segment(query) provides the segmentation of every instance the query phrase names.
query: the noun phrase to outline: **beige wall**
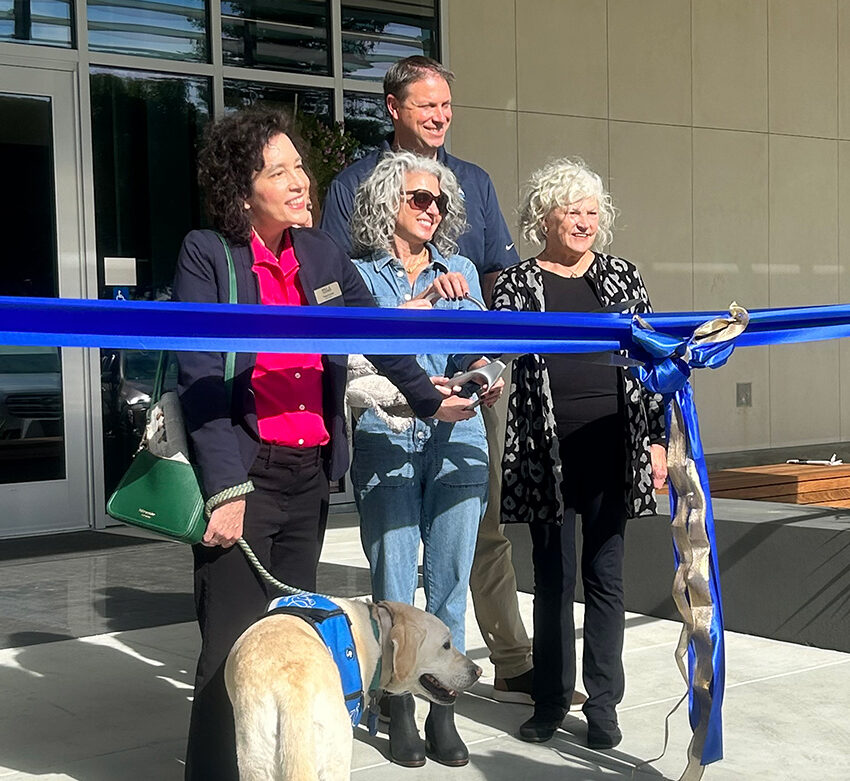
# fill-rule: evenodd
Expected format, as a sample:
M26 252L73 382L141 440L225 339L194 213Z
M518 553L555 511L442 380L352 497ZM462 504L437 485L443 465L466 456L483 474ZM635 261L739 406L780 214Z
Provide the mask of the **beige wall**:
M451 151L488 169L515 237L518 190L529 173L552 156L581 156L605 178L620 212L613 251L639 264L657 310L722 310L733 300L747 307L835 304L850 299L850 173L850 0L446 0L449 65L456 74ZM805 345L740 349L724 369L700 372L694 379L705 445L710 452L850 439L850 346L833 342ZM736 383L752 382L753 407L736 408ZM520 243L524 257L535 249Z

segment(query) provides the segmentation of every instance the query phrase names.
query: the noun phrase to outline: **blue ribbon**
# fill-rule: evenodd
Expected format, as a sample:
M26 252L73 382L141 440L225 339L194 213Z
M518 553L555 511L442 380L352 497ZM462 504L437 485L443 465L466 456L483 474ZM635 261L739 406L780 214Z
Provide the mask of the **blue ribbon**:
M693 334L686 340L654 331L635 317L631 326L634 347L630 352L631 357L644 361L644 366L630 368L646 388L665 397L666 405L667 431L671 431L671 398L681 409L688 454L695 463L701 488L705 496L705 526L710 548L709 563L709 588L713 610L710 626L712 679L709 689L711 701L700 759L702 766L723 758L722 708L725 680L725 652L720 579L713 512L706 465L700 436L697 412L689 379L692 368L718 368L725 364L735 348L735 339L711 343L702 341ZM694 695L694 674L698 649L692 639L688 645L689 715L692 731L696 729L706 715L701 712L702 705ZM671 517L675 516L678 499L672 481L670 489ZM674 555L677 568L681 561L681 554L674 541Z
M292 352L391 354L448 353L582 353L634 348L630 315L436 310L414 310L330 307L289 307L98 300L0 297L0 344L139 349ZM850 305L751 311L749 330L738 339L738 346L747 346L821 340L850 336ZM655 330L684 341L713 313L655 314L642 316Z
M0 297L0 344L114 348L267 352L315 352L336 354L505 353L584 353L622 349L645 364L633 370L647 387L677 401L683 413L689 445L707 501L707 525L713 552L715 548L713 516L695 406L688 378L693 368L722 366L733 350L731 343L707 344L692 338L695 330L715 313L657 313L643 316L643 322L633 321L632 315L421 310L292 307ZM737 339L738 347L823 340L850 336L850 305L751 311L748 330ZM724 679L723 629L717 556L711 555L710 588L716 609L712 625L713 698L701 763L706 764L722 757L721 709ZM690 719L693 729L703 716L691 695ZM693 675L694 648L688 647L689 669ZM674 514L676 496L671 492Z

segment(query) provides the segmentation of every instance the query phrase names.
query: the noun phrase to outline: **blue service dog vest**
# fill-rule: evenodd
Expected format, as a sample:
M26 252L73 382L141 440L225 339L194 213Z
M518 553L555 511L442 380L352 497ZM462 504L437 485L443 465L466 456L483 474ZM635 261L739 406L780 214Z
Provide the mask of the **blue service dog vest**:
M359 724L363 709L364 695L358 659L349 619L343 610L331 600L316 594L298 594L276 598L270 602L266 615L277 614L287 614L294 615L306 621L313 627L327 647L339 671L345 702L353 727Z

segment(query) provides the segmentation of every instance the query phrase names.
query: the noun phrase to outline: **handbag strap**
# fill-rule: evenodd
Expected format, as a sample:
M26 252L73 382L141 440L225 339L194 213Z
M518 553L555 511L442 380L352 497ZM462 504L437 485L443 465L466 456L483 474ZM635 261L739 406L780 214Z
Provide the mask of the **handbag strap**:
M220 233L216 233L224 249L227 258L229 281L229 304L236 304L238 301L238 291L235 267L230 249L228 243ZM224 379L229 401L232 400L232 389L233 379L235 372L235 353L229 351L226 355Z
M160 400L164 384L165 377L170 360L171 352L165 350L160 352L151 398L152 405ZM223 246L227 259L229 283L229 304L237 304L238 296L238 291L235 267L230 249L224 237L220 234L216 233ZM232 388L235 371L235 353L227 352L225 362L224 380L229 404L232 399Z

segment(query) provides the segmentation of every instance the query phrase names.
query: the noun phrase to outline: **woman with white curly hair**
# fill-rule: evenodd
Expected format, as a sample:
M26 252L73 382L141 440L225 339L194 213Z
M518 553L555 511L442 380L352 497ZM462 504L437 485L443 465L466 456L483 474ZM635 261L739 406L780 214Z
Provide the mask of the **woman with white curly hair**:
M622 740L615 709L625 693L622 654L625 621L622 576L626 519L655 511L653 486L660 487L666 477L664 416L660 398L647 393L628 372L600 361L592 363L564 355L524 355L515 360L507 416L501 506L503 523L530 523L534 571L533 714L520 728L520 738L534 743L551 739L568 710L575 686L576 668L573 605L577 564L575 537L576 514L581 516L582 531L581 572L585 603L583 634L583 682L589 698L584 704L588 746L597 749L612 748ZM649 312L650 302L640 274L631 262L602 252L612 239L614 208L600 178L580 160L556 159L531 175L521 206L521 222L524 238L543 245L539 254L502 272L494 288L494 309L519 311L589 312L594 311Z
M449 424L425 422L409 416L396 426L371 405L360 413L353 434L352 480L361 521L361 541L370 564L373 598L412 604L418 579L418 556L420 539L424 545L423 578L427 610L447 623L455 645L464 652L466 598L476 539L488 492L488 450L482 418L470 407L468 419ZM481 299L477 270L469 259L457 255L455 241L466 227L463 202L455 175L441 163L406 152L388 153L356 192L351 228L358 270L381 307L460 309L478 308L471 299ZM427 756L449 766L460 766L468 763L468 752L455 728L453 706L431 704L422 742L414 720L414 699L411 694L388 697L390 750L394 762L407 766L421 766ZM480 355L420 354L416 358L435 382L489 362ZM501 393L503 380L482 392L482 402L491 406Z

